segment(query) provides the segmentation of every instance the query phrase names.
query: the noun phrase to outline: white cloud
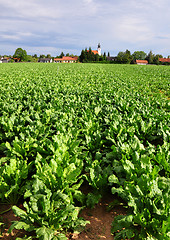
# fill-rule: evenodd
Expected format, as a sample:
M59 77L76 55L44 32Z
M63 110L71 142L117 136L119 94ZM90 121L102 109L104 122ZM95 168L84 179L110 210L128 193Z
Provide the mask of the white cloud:
M141 19L135 16L125 16L127 17L123 17L121 22L116 26L116 31L118 35L118 38L124 41L130 42L135 43L133 42L149 41L152 39L153 35L152 31L145 20L143 19Z
M19 40L19 36L17 35L3 34L1 35L0 36L2 39L6 39Z
M93 0L83 0L84 2L90 4L88 3L93 3Z
M2 16L14 16L18 18L30 18L31 21L31 19L46 18L58 18L62 17L61 11L60 10L57 6L56 2L54 2L53 6L49 5L49 1L44 2L39 0L36 1L32 0L27 1L15 0L16 1L10 0L2 0L2 2L0 4L6 9L8 9L7 13L2 11Z
M15 0L0 0L0 6L1 12L0 19L1 23L0 32L0 40L1 46L12 46L21 45L33 50L39 46L40 50L46 51L47 48L55 53L56 49L65 49L67 52L72 50L80 53L81 49L90 46L94 49L99 41L104 51L114 51L129 48L133 49L137 48L151 49L156 51L163 50L162 54L169 54L169 44L170 24L169 19L170 5L169 0L118 0L81 0L47 0L31 0L27 1ZM162 49L161 43L165 46Z

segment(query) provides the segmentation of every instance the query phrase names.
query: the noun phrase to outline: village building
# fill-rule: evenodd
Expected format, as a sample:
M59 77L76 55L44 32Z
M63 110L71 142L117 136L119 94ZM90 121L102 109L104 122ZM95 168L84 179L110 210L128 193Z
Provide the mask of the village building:
M117 61L117 57L111 56L107 57L106 58L107 61L112 61L116 62Z
M11 59L10 57L1 57L0 62L1 63L7 63L12 60Z
M101 55L101 47L99 42L97 50L92 50L90 51L96 55L97 53L100 57ZM86 51L89 52L89 50Z
M9 63L8 58L3 58L1 59L2 63L8 63L8 61Z
M20 60L20 58L12 58L14 62L19 62Z
M0 63L5 63L14 62L18 62L21 60L19 58L7 57L1 57L0 59Z
M54 61L56 63L74 63L78 61L78 57L74 57L64 56L61 58L55 58Z
M148 61L146 60L137 60L134 62L138 65L147 65L148 63Z
M170 58L159 58L159 62L164 63L170 63Z
M38 62L45 63L52 63L52 58L39 58Z

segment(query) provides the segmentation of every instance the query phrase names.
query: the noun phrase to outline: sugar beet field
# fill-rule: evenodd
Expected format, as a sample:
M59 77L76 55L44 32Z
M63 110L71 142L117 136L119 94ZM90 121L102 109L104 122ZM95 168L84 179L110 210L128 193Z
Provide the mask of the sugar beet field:
M84 207L92 208L99 202L102 197L111 194L112 198L109 208L116 208L121 204L126 210L126 214L114 217L111 229L112 239L132 239L163 240L170 239L170 203L170 164L170 66L105 65L101 64L62 64L16 63L16 64L0 64L0 221L0 236L5 228L4 215L9 211L13 211L18 218L10 227L9 232L15 229L24 229L24 237L15 239L66 240L70 233L82 231L88 222L79 216Z

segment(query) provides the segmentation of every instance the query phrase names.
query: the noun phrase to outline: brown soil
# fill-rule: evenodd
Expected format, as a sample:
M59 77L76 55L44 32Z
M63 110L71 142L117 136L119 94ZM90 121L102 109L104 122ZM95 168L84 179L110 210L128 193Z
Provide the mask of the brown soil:
M0 215L0 222L2 222L4 223L0 229L0 239L7 240L14 240L18 237L24 237L25 235L25 234L24 230L18 230L14 229L11 234L8 233L9 227L10 227L12 222L15 221L19 220L19 218L15 216L12 210L10 210L6 212L5 213ZM0 205L0 213L4 211L9 209L12 206L8 205L7 205L3 204L5 205Z
M80 215L82 217L90 222L90 224L87 224L84 230L79 234L73 234L71 238L69 239L86 240L97 240L101 239L113 240L114 238L112 234L111 236L111 225L113 221L115 216L120 215L126 215L126 209L121 206L120 205L115 207L110 211L107 210L109 205L114 199L113 195L111 195L101 200L101 202L96 205L94 209L85 208Z
M80 216L89 221L90 223L91 224L87 224L85 228L81 233L77 234L70 234L67 239L88 240L96 240L103 239L112 240L114 239L112 235L111 234L111 225L113 221L115 216L120 215L124 215L126 214L126 210L121 206L114 207L111 211L107 211L108 206L114 199L113 195L106 197L99 202L93 209L86 208L81 212ZM18 220L18 219L11 210L1 215L0 215L3 219L0 219L0 223L3 220L4 224L0 233L3 235L0 235L0 239L7 240L13 240L17 238L18 237L23 237L27 234L22 230L13 230L11 234L7 233L12 221ZM4 205L0 205L0 212L1 212L9 208L11 206Z

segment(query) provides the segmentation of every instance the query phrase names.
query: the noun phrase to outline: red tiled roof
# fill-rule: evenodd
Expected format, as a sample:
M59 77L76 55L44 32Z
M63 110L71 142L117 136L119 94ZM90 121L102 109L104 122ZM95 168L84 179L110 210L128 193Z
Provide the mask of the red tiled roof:
M148 64L148 61L146 60L136 60L136 63L143 63Z
M168 62L170 63L170 58L159 58L160 63L161 62L165 62L163 63Z
M65 56L61 58L56 58L53 60L58 61L77 61L78 59L78 57L71 57Z
M97 54L98 54L98 50L91 50L92 53ZM86 51L89 52L89 50Z

